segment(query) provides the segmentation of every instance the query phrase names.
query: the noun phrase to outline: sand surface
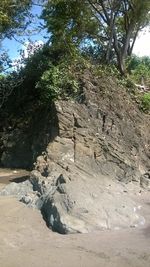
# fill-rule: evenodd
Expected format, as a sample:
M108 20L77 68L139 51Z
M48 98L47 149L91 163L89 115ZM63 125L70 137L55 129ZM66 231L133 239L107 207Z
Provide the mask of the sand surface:
M146 220L145 225L140 228L132 228L123 230L109 231L103 231L87 234L61 235L51 232L46 226L39 211L26 207L23 203L19 203L14 197L0 197L0 267L83 267L150 267L150 192L146 192L142 191L142 193L138 193L134 195L134 199L142 206L140 211ZM0 187L2 187L11 180L16 178L19 179L28 175L22 171L17 173L11 170L0 170Z

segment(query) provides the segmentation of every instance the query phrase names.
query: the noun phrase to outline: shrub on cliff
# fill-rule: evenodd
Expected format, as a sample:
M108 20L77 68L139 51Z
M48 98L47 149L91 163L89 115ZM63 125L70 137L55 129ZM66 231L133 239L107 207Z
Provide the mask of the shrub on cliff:
M40 96L40 100L44 103L50 102L50 101L58 99L59 97L63 98L70 97L74 97L77 93L79 89L79 84L72 73L67 64L63 63L61 64L56 65L58 66L52 65L50 66L48 70L45 71L36 85L36 89L38 90Z
M145 57L131 56L133 57L129 60L128 69L130 77L134 82L139 84L144 85L148 87L150 86L150 57L144 56Z
M141 101L141 106L142 110L146 112L150 112L150 93L146 93L142 96Z

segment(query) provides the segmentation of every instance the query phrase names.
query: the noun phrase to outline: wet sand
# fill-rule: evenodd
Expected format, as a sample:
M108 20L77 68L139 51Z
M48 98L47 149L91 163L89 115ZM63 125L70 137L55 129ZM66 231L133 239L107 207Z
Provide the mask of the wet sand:
M26 170L18 169L20 170L8 169L1 169L0 167L0 186L3 185L7 184L11 182L22 182L29 178L29 176L30 172Z
M145 216L146 221L145 225L140 228L133 228L122 230L111 231L109 230L86 234L61 235L51 232L46 226L39 211L35 210L29 208L12 197L0 197L0 266L3 267L71 267L150 267L150 193L142 191L142 194L135 194L134 198L142 207L140 213ZM3 177L3 183L1 182L0 187L3 187L5 183L12 179L12 175L17 173L5 172L5 178L1 170L0 177ZM21 177L22 173L18 173L17 178Z

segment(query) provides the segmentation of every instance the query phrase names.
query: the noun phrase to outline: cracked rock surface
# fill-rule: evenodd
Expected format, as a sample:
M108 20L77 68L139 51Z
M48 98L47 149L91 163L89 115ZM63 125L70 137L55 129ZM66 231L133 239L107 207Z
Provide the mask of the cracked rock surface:
M83 92L84 98L77 101L64 101L62 100L55 102L55 107L51 116L57 118L57 122L52 120L49 129L49 136L54 137L48 139L45 148L37 158L28 185L29 191L21 195L20 200L32 207L36 207L41 210L43 216L46 221L47 225L55 231L63 234L72 233L85 233L105 229L116 229L128 227L135 227L144 223L143 217L139 215L137 205L134 201L126 188L127 183L132 186L134 183L138 194L140 190L140 185L148 189L149 183L144 181L150 178L141 178L149 169L150 165L150 152L149 148L150 140L150 120L149 116L142 114L131 100L123 88L116 88L116 83L108 78L107 84L102 80L92 80L87 74L85 80L83 77Z

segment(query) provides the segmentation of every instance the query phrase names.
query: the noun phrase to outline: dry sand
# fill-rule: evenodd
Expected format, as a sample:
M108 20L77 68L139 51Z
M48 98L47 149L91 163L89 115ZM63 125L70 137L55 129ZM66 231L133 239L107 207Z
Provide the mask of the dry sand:
M46 226L41 216L40 212L29 208L12 197L0 197L0 267L82 267L150 267L150 193L142 191L142 193L137 193L134 197L138 203L142 206L141 211L146 220L145 225L141 228L111 231L103 231L87 234L61 235L51 232ZM17 175L18 179L27 175L24 173L15 173L11 170L1 170L0 173L0 183L1 181L0 187L2 187Z

